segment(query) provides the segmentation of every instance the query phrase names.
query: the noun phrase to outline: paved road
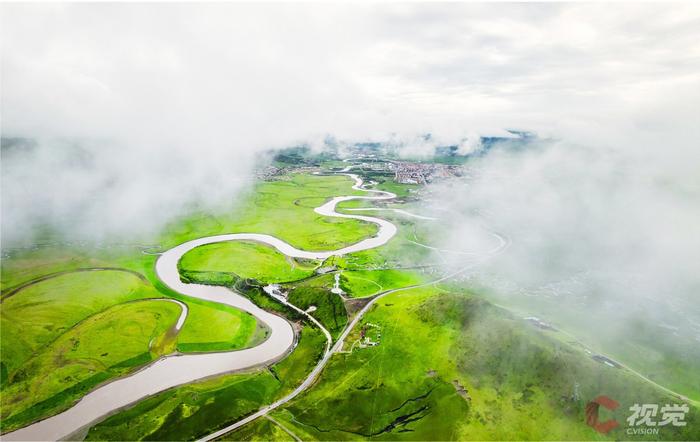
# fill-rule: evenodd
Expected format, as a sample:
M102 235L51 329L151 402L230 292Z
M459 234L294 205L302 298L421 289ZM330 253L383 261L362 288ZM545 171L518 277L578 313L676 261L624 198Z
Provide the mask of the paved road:
M510 244L509 240L498 234L494 233L501 239L500 246L485 253L477 262L473 262L468 266L426 283L389 290L380 293L361 309L347 326L335 344L329 351L327 346L326 351L312 371L303 382L291 393L275 402L262 408L256 412L218 431L204 437L199 441L211 441L243 426L287 403L310 387L325 367L333 355L341 349L346 338L363 317L377 301L386 296L393 293L434 285L455 277L479 265L485 261L503 252Z

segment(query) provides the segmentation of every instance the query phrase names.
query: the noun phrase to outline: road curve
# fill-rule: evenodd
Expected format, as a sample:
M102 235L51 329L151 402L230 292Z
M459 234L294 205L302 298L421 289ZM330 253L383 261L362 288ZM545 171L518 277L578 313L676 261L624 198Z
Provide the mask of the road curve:
M362 180L355 174L346 174L356 181L352 189L372 192L375 196L348 196L336 197L315 209L316 213L327 216L356 219L377 224L379 229L376 235L335 251L305 251L296 248L278 238L264 234L247 233L227 234L195 239L179 245L161 254L156 263L156 274L167 286L181 294L234 307L252 314L270 328L271 332L267 340L255 347L236 351L166 356L132 374L101 386L86 395L71 408L61 413L2 436L2 440L56 440L65 439L117 411L147 397L170 388L220 374L254 367L274 362L282 358L293 348L295 336L292 326L283 318L263 310L246 298L225 287L182 283L176 264L184 254L198 246L226 241L251 240L267 244L288 256L298 258L321 259L369 249L385 245L397 232L396 226L385 220L367 216L336 213L335 208L338 203L356 199L372 200L389 199L396 197L394 193L362 189ZM305 383L299 387L299 391L306 387Z
M467 271L489 259L501 253L510 246L510 240L497 233L491 233L499 239L499 246L485 252L479 260L434 280L425 283L393 289L382 292L377 295L360 310L346 327L335 343L329 350L328 346L323 356L305 380L294 390L286 396L260 409L256 412L232 424L202 438L197 442L206 442L217 439L263 416L277 408L287 403L311 386L330 360L333 355L342 349L345 339L362 318L378 300L392 293L434 285L455 277Z

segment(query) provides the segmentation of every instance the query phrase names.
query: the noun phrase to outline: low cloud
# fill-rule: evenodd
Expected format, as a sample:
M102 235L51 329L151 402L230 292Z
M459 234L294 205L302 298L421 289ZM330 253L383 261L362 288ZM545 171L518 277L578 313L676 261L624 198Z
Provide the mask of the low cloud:
M434 206L449 210L447 231L437 232L446 239L438 244L438 248L461 251L488 250L488 243L479 244L474 237L487 241L491 230L510 238L511 246L504 252L467 276L471 281L541 314L554 311L589 322L591 327L603 323L612 328L622 328L636 320L675 331L677 343L692 341L695 349L700 338L700 304L696 301L700 283L697 274L700 263L700 181L697 172L700 161L694 138L685 138L682 134L692 118L676 121L679 133L658 144L640 139L628 145L602 143L592 146L560 141L533 142L523 149L495 148L486 156L471 161L466 178L457 182L432 186ZM440 252L434 256L456 267L463 265L464 256ZM628 334L618 338L623 341L631 338ZM609 332L601 328L601 336Z
M643 173L694 167L697 157L682 159L693 149L677 150L678 141L698 140L698 132L677 123L698 116L700 9L694 4L665 5L497 4L389 4L385 5L299 4L2 4L2 135L35 139L38 146L24 152L2 149L2 243L31 240L29 233L46 222L60 227L66 234L108 237L115 233L150 232L194 203L213 206L236 197L260 154L272 148L306 144L318 150L330 141L343 150L341 141L389 140L405 147L404 152L429 157L436 143L457 145L463 154L478 149L478 135L504 134L504 128L517 127L582 146L625 146L625 152L634 151L637 139L666 154L653 156ZM557 159L566 164L581 160L575 154Z

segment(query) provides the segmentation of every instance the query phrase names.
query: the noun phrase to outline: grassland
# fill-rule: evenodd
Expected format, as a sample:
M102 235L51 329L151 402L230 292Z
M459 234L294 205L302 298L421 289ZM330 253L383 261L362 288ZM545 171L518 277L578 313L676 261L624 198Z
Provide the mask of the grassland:
M15 251L3 258L0 284L2 288L2 358L0 368L3 399L3 431L7 431L64 408L94 386L145 364L162 354L174 351L188 352L229 350L254 345L266 337L267 331L252 317L237 310L191 299L173 292L159 282L152 268L157 257L140 253L143 247L133 244L96 244L62 241L60 237L48 237L41 246ZM156 238L140 238L143 242L165 248L192 238L219 233L250 231L274 234L301 248L331 249L355 242L373 233L377 228L369 223L321 217L311 210L335 195L361 193L350 189L352 181L346 177L318 177L306 175L293 175L282 181L259 183L245 202L215 211L200 212L177 221ZM288 261L281 255L264 246L248 243L231 243L196 250L184 262L195 267L186 270L200 278L225 277L226 272L267 282L294 280L310 275L319 263L307 261ZM178 336L172 336L167 333L173 322L173 311L180 309L176 304L143 300L163 297L175 298L189 305L189 316ZM338 329L347 321L339 306L318 294L319 314L336 309L337 313L329 315ZM257 290L248 290L250 298L273 310L281 307ZM80 345L69 350L74 362L65 355L67 342L75 343L87 330L91 336L80 338ZM132 327L122 337L134 345L127 345L114 337L122 327ZM294 295L300 303L311 302L314 296L300 292ZM81 349L99 351L92 361L85 362L85 353ZM55 373L43 379L36 375L37 371ZM205 272L195 265L204 262ZM134 320L143 327L133 327Z
M400 198L404 198L409 196L416 191L422 187L416 184L403 184L397 183L391 179L383 178L375 178L377 181L377 185L374 187L377 189L391 192L395 194Z
M4 299L7 292L35 279L60 272L72 271L78 268L108 267L114 262L110 259L113 254L102 250L101 255L108 255L107 260L95 256L95 250L87 248L62 246L46 247L27 249L15 251L2 259L2 271L0 275L0 282Z
M1 372L3 432L64 409L96 385L125 374L161 356L176 351L208 351L240 348L255 344L265 337L266 332L253 317L240 311L186 298L190 314L178 336L171 330L182 310L176 303L151 300L164 297L143 275L128 269L107 270L69 271L45 279L40 277L7 292L2 302L1 327ZM60 261L53 261L54 268L62 268Z
M480 299L465 293L448 293L435 289L418 289L387 295L367 315L362 324L374 323L382 329L379 345L334 356L313 389L271 415L303 440L470 440L501 439L589 440L627 438L622 428L605 436L597 433L585 424L585 403L604 393L622 404L612 416L624 424L632 403L667 403L675 400L628 372L597 363L580 349L569 346ZM643 440L658 439L697 440L700 435L696 410L688 416L687 427L664 427L660 435L645 436ZM237 440L288 438L273 426L258 422L249 428L245 427L229 435L226 439ZM357 330L347 341L359 338Z
M181 352L224 351L253 347L266 339L269 333L268 329L262 325L251 314L223 305L204 302L197 300L188 301L189 312L186 325L177 336L177 350Z
M2 394L3 429L8 429L25 422L59 411L96 385L110 378L127 373L131 367L143 364L172 351L174 338L171 330L180 314L181 308L175 303L151 300L124 303L111 307L82 321L57 337L33 357L23 363L18 369L13 371Z
M625 439L623 432L600 436L584 424L584 403L600 394L609 395L623 404L613 417L624 423L629 404L677 402L651 385L628 372L595 362L585 353L560 336L534 328L509 313L455 287L445 290L430 288L394 293L382 299L353 331L344 350L361 339L360 330L378 325L377 345L335 355L313 387L271 416L304 440L340 440L353 439L412 440L555 439L570 440ZM26 281L51 273L85 267L116 266L145 275L145 280L129 272L118 272L120 281L83 281L103 273L115 279L110 271L74 273L34 284L3 300L3 346L6 326L13 338L3 353L3 405L8 392L15 396L12 415L2 421L4 431L60 409L93 386L170 351L226 350L253 345L265 336L266 330L242 312L180 296L162 285L153 274L154 257L142 255L137 248L98 252L73 248L25 252L3 263L2 286L4 295ZM228 375L163 392L113 416L89 430L88 440L155 440L194 439L236 421L291 391L311 371L326 342L320 332L305 324L298 347L289 357L267 369ZM287 180L258 183L245 202L211 211L205 207L169 226L156 240L163 249L200 236L238 232L255 232L273 234L302 249L325 250L346 246L374 233L377 227L368 223L320 217L311 210L333 196L355 194L348 178L293 175ZM309 277L318 263L293 262L260 244L234 242L195 249L180 265L189 280L237 287L262 308L302 319L239 277L266 282L284 282L291 302L302 308L317 307L313 314L336 338L347 322L348 313L341 297L330 293L334 274ZM430 277L422 266L431 254L411 242L430 233L425 222L389 212L380 213L400 227L397 236L384 247L329 260L323 266L336 266L341 273L341 287L352 297L367 297L388 289L418 283ZM260 418L227 437L240 440L286 440L290 437L278 424ZM188 303L191 315L177 337L168 334L176 304L143 300L166 295ZM85 379L82 372L68 373L76 381L64 390L56 362L71 357L98 372ZM693 409L686 428L666 428L655 438L699 440L697 410ZM22 335L23 316L45 319L51 328L29 326L31 340ZM111 337L125 324L132 324L128 345ZM408 188L387 181L378 186L408 197ZM57 370L45 380L23 374ZM692 383L693 375L680 370L678 383ZM37 402L17 392L38 390ZM350 202L342 207L360 207L367 202ZM57 288L35 290L57 282Z
M292 442L296 440L279 425L285 425L278 422L273 422L271 416L267 415L266 417L255 420L234 433L236 440L245 441L262 441L260 442L274 441L278 442L285 441ZM231 434L221 439L222 440L230 440Z
M347 312L341 297L331 292L330 289L333 285L333 275L330 274L290 284L285 287L288 291L288 299L290 303L304 310L306 310L313 306L316 309L310 313L317 320L330 332L332 336L337 337L345 327L348 321Z
M282 361L268 368L246 374L233 374L173 389L149 398L93 427L87 435L87 440L190 440L206 435L255 411L259 408L291 392L308 374L322 353L326 339L317 329L303 327L299 344L291 355Z
M343 195L362 195L366 193L351 189L353 182L347 176L316 176L304 174L295 174L278 181L258 183L244 202L219 209L214 212L207 210L198 211L174 222L166 229L158 242L167 247L204 236L235 232L264 233L276 236L298 248L306 250L332 250L346 246L376 233L376 225L355 220L326 217L317 214L312 210L334 196Z
M639 316L635 320L625 317L621 320L619 314L625 312L611 312L607 315L581 315L578 309L568 308L560 302L554 302L545 298L536 298L530 297L526 300L515 297L506 297L488 290L480 290L481 295L494 302L506 304L522 316L539 316L593 350L610 356L614 359L636 370L653 381L694 400L700 401L700 376L695 375L700 369L700 348L692 335L660 333L658 320L652 317ZM591 294L591 302L595 302Z
M242 278L251 278L267 283L274 283L298 280L312 275L315 269L321 262L314 260L305 260L290 258L280 253L273 248L259 243L244 241L230 241L232 242L217 243L198 247L188 252L183 256L178 265L182 272L200 272L204 271L232 273Z
M12 373L49 343L84 319L119 303L158 296L148 283L132 273L119 271L91 271L65 274L30 285L10 297L5 298L2 303L2 317L0 322L2 329L2 363L8 373Z
M362 297L371 296L381 292L396 288L405 287L419 284L425 281L426 277L420 273L394 270L360 270L356 271L342 271L340 278L340 286L349 296L356 297Z
M415 244L415 240L426 231L435 230L433 221L409 218L402 214L389 211L371 212L345 211L344 209L355 207L373 207L364 202L360 204L350 204L356 201L343 202L338 208L338 212L345 213L378 216L391 221L398 228L397 233L391 241L382 247L358 252L339 258L335 258L330 262L341 268L348 270L409 269L418 269L430 264L431 254L430 250ZM404 208L404 205L392 204L391 208Z

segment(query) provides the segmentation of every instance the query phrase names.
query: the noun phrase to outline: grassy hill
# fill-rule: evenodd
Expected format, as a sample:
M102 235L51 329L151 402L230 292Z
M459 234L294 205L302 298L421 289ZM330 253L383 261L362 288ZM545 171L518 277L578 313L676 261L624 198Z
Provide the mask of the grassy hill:
M381 327L380 344L335 355L314 387L271 416L303 440L352 440L365 439L396 440L571 440L628 439L625 420L629 415L629 407L635 403L671 403L679 401L623 369L613 368L594 360L581 349L571 346L477 297L463 293L449 293L430 288L399 292L383 298L363 321ZM601 435L586 425L585 405L602 393L622 404L611 416L622 425L607 435ZM692 408L686 427L664 426L658 435L643 436L643 440L698 440L700 429L696 408ZM229 440L263 440L290 437L268 421L259 420L227 436ZM345 345L346 350L358 336L361 324Z

